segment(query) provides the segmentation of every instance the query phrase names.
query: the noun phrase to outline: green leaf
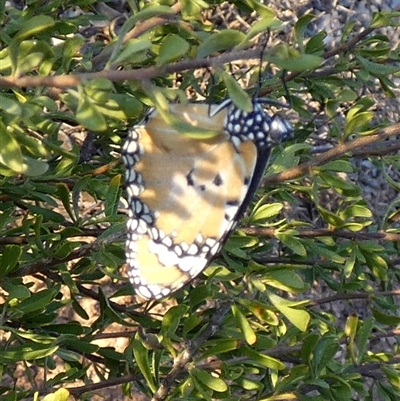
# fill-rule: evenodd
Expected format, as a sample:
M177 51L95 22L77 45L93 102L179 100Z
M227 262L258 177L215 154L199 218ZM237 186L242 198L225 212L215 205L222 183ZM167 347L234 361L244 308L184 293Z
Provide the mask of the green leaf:
M392 386L398 390L400 390L400 377L399 373L398 364L395 368L391 368L390 366L384 366L383 364L382 369L389 381Z
M369 208L363 205L358 204L354 204L345 208L345 210L341 213L341 217L346 220L349 219L357 217L360 218L369 218L373 216L373 214Z
M246 35L242 42L238 44L239 49L240 48L247 44L252 38L259 34L267 31L268 29L273 30L277 30L282 28L283 26L282 22L277 19L274 14L272 14L254 23L249 30Z
M331 171L344 172L351 173L354 171L354 167L352 163L349 162L351 161L345 160L335 160L327 163L323 165L318 167L317 169L321 171Z
M2 255L0 255L0 267L1 265L0 273L0 277L5 276L11 272L16 268L22 253L22 247L15 245L8 245L4 246Z
M383 281L387 281L387 273L388 267L387 263L384 258L377 254L375 254L371 252L364 252L366 263L370 269L371 269L375 276L376 277Z
M231 74L223 73L223 80L227 88L229 95L235 105L242 110L250 113L253 109L253 105L251 100L249 96L241 87L237 80L233 78Z
M123 120L132 118L137 117L142 114L143 108L143 104L138 100L134 97L128 94L112 93L110 98L108 102L105 104L105 108L109 110L110 117L117 118ZM117 113L119 109L120 113ZM110 111L110 106L112 108Z
M203 17L202 16L201 12L205 9L209 8L210 6L206 1L200 0L181 0L182 8L182 12L181 10L182 15L185 20L197 20L201 21Z
M400 71L400 66L394 64L394 65L387 63L378 63L372 62L360 56L356 56L357 59L365 69L373 75L381 75L385 76L395 74Z
M33 53L25 54L20 54L18 58L18 63L17 67L16 74L21 75L26 73L35 69L41 65L43 65L43 60L45 56L43 53L39 52L31 52Z
M304 282L298 274L293 271L288 269L282 270L276 270L267 272L265 276L265 283L276 288L283 290L283 291L298 292L302 291L307 288Z
M330 262L340 264L344 264L346 260L345 258L336 252L331 250L326 247L328 246L322 246L316 243L313 243L308 246L309 250L313 252L316 255L330 261Z
M44 290L38 292L33 294L28 298L24 300L18 305L18 309L25 314L28 314L42 310L46 308L54 298L59 291L59 286L54 286L54 287Z
M16 347L8 347L7 350L0 350L0 360L13 362L26 361L41 359L54 354L57 350L59 346L51 346L40 344L26 344Z
M0 94L0 109L7 113L17 116L20 116L22 113L21 104L14 99L6 95Z
M76 221L76 217L73 212L71 206L70 192L68 187L67 185L63 183L59 183L58 185L57 183L57 192L62 203L66 211L73 221Z
M313 354L316 347L320 338L319 334L313 333L309 333L303 340L301 347L301 356L304 362L308 364L310 363L313 358Z
M146 38L136 38L128 40L125 44L122 51L114 61L113 59L113 65L124 64L122 63L129 62L134 63L141 54L145 54L152 46L152 42Z
M121 196L121 175L115 175L111 180L108 185L106 194L105 199L105 208L104 213L105 211L106 216L112 216L116 215L118 209L120 196Z
M23 171L23 158L21 150L19 145L12 134L10 134L4 125L0 120L0 141L1 145L0 150L0 163L8 167L15 172L21 174Z
M94 344L87 342L89 341L84 341L80 339L77 339L75 335L71 334L63 334L57 338L57 344L71 350L76 351L80 353L85 353L90 354L99 352L101 346Z
M25 156L23 158L23 163L21 167L22 171L21 173L29 177L36 177L41 176L48 171L49 167L48 163Z
M283 204L279 203L274 203L270 204L266 204L262 205L259 207L254 208L249 218L249 223L253 224L261 220L266 220L276 216L277 215L281 212L283 208Z
M104 105L110 97L112 92L114 91L114 86L112 82L108 79L104 78L98 78L88 82L85 86L84 89L85 92L92 101L96 103L96 105Z
M38 15L29 19L28 21L24 22L23 26L16 36L15 36L14 40L21 41L38 34L43 32L52 27L55 26L55 21L50 16L42 15Z
M371 309L374 317L376 320L378 322L385 325L394 326L400 324L400 316L390 315L381 311L376 308L372 307Z
M367 351L367 345L375 323L374 319L372 317L367 319L361 324L361 326L358 331L356 341L358 350L358 354L357 358L359 364L362 361L364 356Z
M242 349L242 353L250 358L251 361L255 362L260 365L266 367L270 369L281 370L285 368L285 365L280 361L272 357L260 353L245 345Z
M161 328L162 340L162 344L174 355L176 352L175 348L174 348L171 340L176 336L176 332L183 317L187 312L189 308L187 305L183 304L171 307L164 315L162 322Z
M209 373L201 369L195 368L191 370L190 371L190 375L195 377L198 381L202 383L207 387L217 392L224 392L228 390L228 387L226 383L220 378L215 377L213 376Z
M259 301L253 300L251 301L243 299L239 302L245 307L252 313L253 313L255 317L261 321L266 323L269 325L277 326L279 322L275 312L272 311L270 305L268 305ZM257 346L260 342L260 339L258 337Z
M334 227L338 227L340 228L344 223L344 222L340 217L324 208L322 206L318 205L317 207L319 212L326 222Z
M203 399L207 401L213 401L209 394L210 392L210 390L204 388L203 384L198 380L197 380L196 376L192 375L190 377L191 380L190 387L192 387L194 386L199 394L201 395L201 399Z
M282 313L288 320L300 330L304 332L307 330L308 324L310 320L310 316L308 312L304 310L287 306L291 304L282 298L268 291L267 295L272 304L276 307L278 311Z
M170 7L156 4L152 3L148 3L146 7L143 8L127 19L121 28L119 32L118 39L114 44L112 53L106 66L106 69L110 67L110 65L115 63L115 61L120 53L121 49L124 44L124 39L130 30L140 21L144 21L153 17L159 17L165 15L173 15L175 14L174 10Z
M214 356L232 351L237 349L240 348L242 340L230 339L219 339L217 340L211 340L206 344L211 346L210 347L206 352L202 353L202 359L204 359L211 356Z
M98 132L105 131L108 127L104 114L100 113L98 109L94 103L82 90L81 92L76 113L76 118L78 122L90 130Z
M348 338L348 350L350 354L351 358L353 362L356 362L355 357L355 339L357 331L359 321L358 316L354 315L351 315L347 317L346 322L344 329L344 333Z
M340 346L338 342L336 337L332 336L326 336L321 338L316 347L314 353L314 357L311 362L315 373L318 376L326 367L332 360L337 351L338 351Z
M244 337L246 342L250 345L254 344L256 342L257 338L257 337L254 331L246 318L236 304L232 304L232 309L233 315Z
M352 252L349 257L346 261L344 267L344 271L343 271L346 278L352 277L351 276L351 275L355 266L356 260L356 256L354 252Z
M282 243L284 245L294 252L296 254L301 256L305 256L307 255L307 251L303 244L302 245L301 241L296 238L292 235L284 233L276 233L275 235Z
M385 10L384 11L378 12L374 12L370 27L375 29L378 28L389 26L393 24L392 19L393 18L394 20L398 16L398 12L392 12Z
M68 323L50 324L46 325L45 328L47 332L52 332L60 334L70 334L75 336L76 337L86 333L91 329L84 329L84 327L79 323L75 321L69 321Z
M149 351L141 342L137 337L136 339L132 340L132 346L134 357L140 371L143 375L146 381L152 392L154 392L158 389L155 383L154 378L151 372L149 353Z
M301 53L296 50L285 45L277 45L270 54L265 55L266 60L286 70L291 71L299 71L312 70L317 68L323 63L324 59L319 56L311 54L305 54Z
M260 16L264 18L271 18L276 17L276 13L275 12L272 8L265 5L260 2L261 1L255 0L243 0L240 2L248 7L247 11L250 13L254 11Z
M214 53L218 52L222 52L233 48L245 40L246 35L237 30L227 29L220 32L211 35L198 47L197 52L197 58L199 59L204 58Z
M188 54L190 47L187 41L182 38L178 35L171 34L169 35L161 41L159 52L159 56L157 60L157 65L159 66L176 60Z
M355 114L351 114L350 111L346 116L346 121L344 131L344 135L346 138L351 134L355 134L359 132L364 130L369 129L371 121L374 117L374 113L369 111L365 111L363 112L359 112Z
M359 186L357 186L351 182L346 180L346 179L340 177L336 174L332 172L324 172L320 171L319 173L319 177L327 184L333 188L338 192L341 193L347 191L351 192L355 194L357 194L359 190Z
M305 43L305 33L307 29L310 22L315 19L315 15L311 14L306 14L301 16L300 16L296 22L294 28L294 33L295 39L297 43L299 46L301 52L304 53L305 46L304 41Z
M23 285L16 285L6 281L4 281L3 284L3 288L9 293L8 296L8 301L12 307L16 304L17 304L18 300L22 300L30 297L31 294L29 290Z

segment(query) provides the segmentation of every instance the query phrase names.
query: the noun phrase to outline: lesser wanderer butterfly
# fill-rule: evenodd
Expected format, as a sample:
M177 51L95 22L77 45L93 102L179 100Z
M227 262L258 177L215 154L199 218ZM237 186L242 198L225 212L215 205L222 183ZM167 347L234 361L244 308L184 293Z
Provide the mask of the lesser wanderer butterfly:
M126 252L129 278L138 294L147 299L160 299L179 289L200 273L220 250L225 240L248 205L263 175L272 147L289 137L294 130L289 122L277 115L271 116L264 111L263 103L276 103L269 100L254 99L252 112L242 111L229 100L219 105L193 104L185 105L175 104L170 107L170 112L192 125L220 131L218 135L209 139L193 138L177 131L167 125L155 109L150 113L143 124L131 129L123 147L122 154L126 169L126 180L129 208Z

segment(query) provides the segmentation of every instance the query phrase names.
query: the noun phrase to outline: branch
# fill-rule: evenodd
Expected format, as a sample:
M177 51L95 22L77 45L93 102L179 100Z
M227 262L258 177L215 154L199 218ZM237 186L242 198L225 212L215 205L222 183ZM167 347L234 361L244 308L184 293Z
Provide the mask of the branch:
M112 243L118 242L123 240L125 234L124 232L111 235L104 239L98 239L91 243L80 246L79 248L73 251L67 256L63 258L59 258L52 256L45 258L23 265L17 270L10 274L10 277L20 277L34 274L39 272L43 272L51 267L71 261L75 259L81 258L99 250L103 246Z
M388 127L378 130L376 134L360 137L350 142L337 144L333 149L314 157L309 161L292 168L290 168L280 173L271 175L263 179L260 187L265 188L287 180L292 180L307 174L311 172L313 168L325 164L329 161L337 159L349 152L355 152L362 148L378 142L383 141L392 136L400 134L400 123L396 123Z
M325 52L321 57L325 60L347 51L351 49L359 42L367 36L374 31L374 28L367 28L352 39L333 49ZM281 86L281 81L271 85L260 92L260 95L263 96L268 94L272 92L277 88ZM299 71L294 71L289 74L284 76L283 78L285 82L289 82L293 80L304 73ZM317 74L319 73L323 75L327 74L332 75L339 73L337 70L333 70L329 68L328 70L322 70L319 72L314 72L311 74Z
M154 17L144 21L138 22L132 30L125 35L123 42L124 43L133 38L137 38L149 30L164 24L176 16L166 15ZM107 47L98 55L93 58L92 63L93 67L100 66L104 66L112 53L113 47L109 48ZM181 10L182 7L179 0L177 3L171 6L171 8L177 15Z
M132 374L130 375L125 375L122 377L118 377L107 380L101 382L74 388L67 388L71 395L79 398L82 394L95 391L99 391L101 389L107 388L131 382L135 383L139 380L138 376ZM134 389L133 388L132 395L134 396L134 400L139 401L148 401L149 399L142 393Z
M356 232L347 231L343 230L321 229L316 229L312 230L298 230L296 236L305 238L324 237L345 238L351 240L380 240L393 241L395 242L400 241L400 234L388 233L383 231L379 231L374 233ZM268 237L274 237L278 230L271 228L248 227L240 228L240 230L250 235L260 235Z
M213 68L235 61L254 59L259 59L259 51L251 49L226 53L219 56L196 60L184 60L176 63L158 67L151 67L134 70L106 70L95 72L89 72L78 74L46 76L23 76L19 77L13 76L0 77L0 87L7 88L39 87L44 86L61 88L74 87L86 81L98 78L106 78L114 82L119 82L127 80L145 80L174 73L201 68Z
M356 293L338 294L317 300L310 300L307 305L307 306L311 307L318 306L325 304L344 300L363 299L369 299L374 297L385 296L385 297L392 296L400 296L400 290L393 290L391 291L380 291L368 293ZM399 331L400 334L400 330Z

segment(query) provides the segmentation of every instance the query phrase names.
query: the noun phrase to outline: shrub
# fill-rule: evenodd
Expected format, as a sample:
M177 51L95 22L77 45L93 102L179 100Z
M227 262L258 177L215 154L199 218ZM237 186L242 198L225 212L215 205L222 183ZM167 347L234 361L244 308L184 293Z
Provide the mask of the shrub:
M340 43L324 42L327 32L313 28L316 18L307 13L286 26L276 19L272 9L252 0L223 3L207 1L143 3L63 2L27 2L22 9L2 4L0 67L0 166L1 382L0 393L3 400L40 399L44 400L95 399L97 394L108 399L148 399L311 400L396 400L400 398L399 365L399 256L398 193L399 143L398 102L399 50L394 34L400 13L384 11L374 13L366 28L354 20L341 27ZM118 269L124 265L125 195L120 149L128 127L140 121L147 107L185 99L217 102L228 96L240 103L258 84L260 53L264 59L260 94L290 100L293 110L283 111L295 124L294 140L275 148L263 183L247 214L218 257L197 280L164 301L143 304L133 297L133 289ZM70 16L72 5L79 6L83 12Z

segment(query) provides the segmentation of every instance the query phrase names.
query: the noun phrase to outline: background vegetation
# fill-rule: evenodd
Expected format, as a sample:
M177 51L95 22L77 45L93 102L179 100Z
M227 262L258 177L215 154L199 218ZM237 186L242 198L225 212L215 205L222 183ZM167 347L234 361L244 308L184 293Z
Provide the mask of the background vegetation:
M356 19L339 27L338 43L320 29L310 13L282 23L272 9L252 0L222 2L199 0L190 1L128 2L34 0L21 3L1 2L0 59L0 362L1 370L0 399L5 400L128 399L143 400L210 399L248 400L400 400L399 301L399 148L399 49L395 34L400 13L383 11L372 14L365 28ZM265 45L261 95L290 102L294 108L283 112L295 125L294 139L275 150L263 185L235 234L228 240L220 256L194 283L160 303L139 303L124 273L124 237L126 205L120 150L128 127L140 120L148 106L163 107L167 101L205 100L216 103L227 96L244 103L258 85L260 49Z

